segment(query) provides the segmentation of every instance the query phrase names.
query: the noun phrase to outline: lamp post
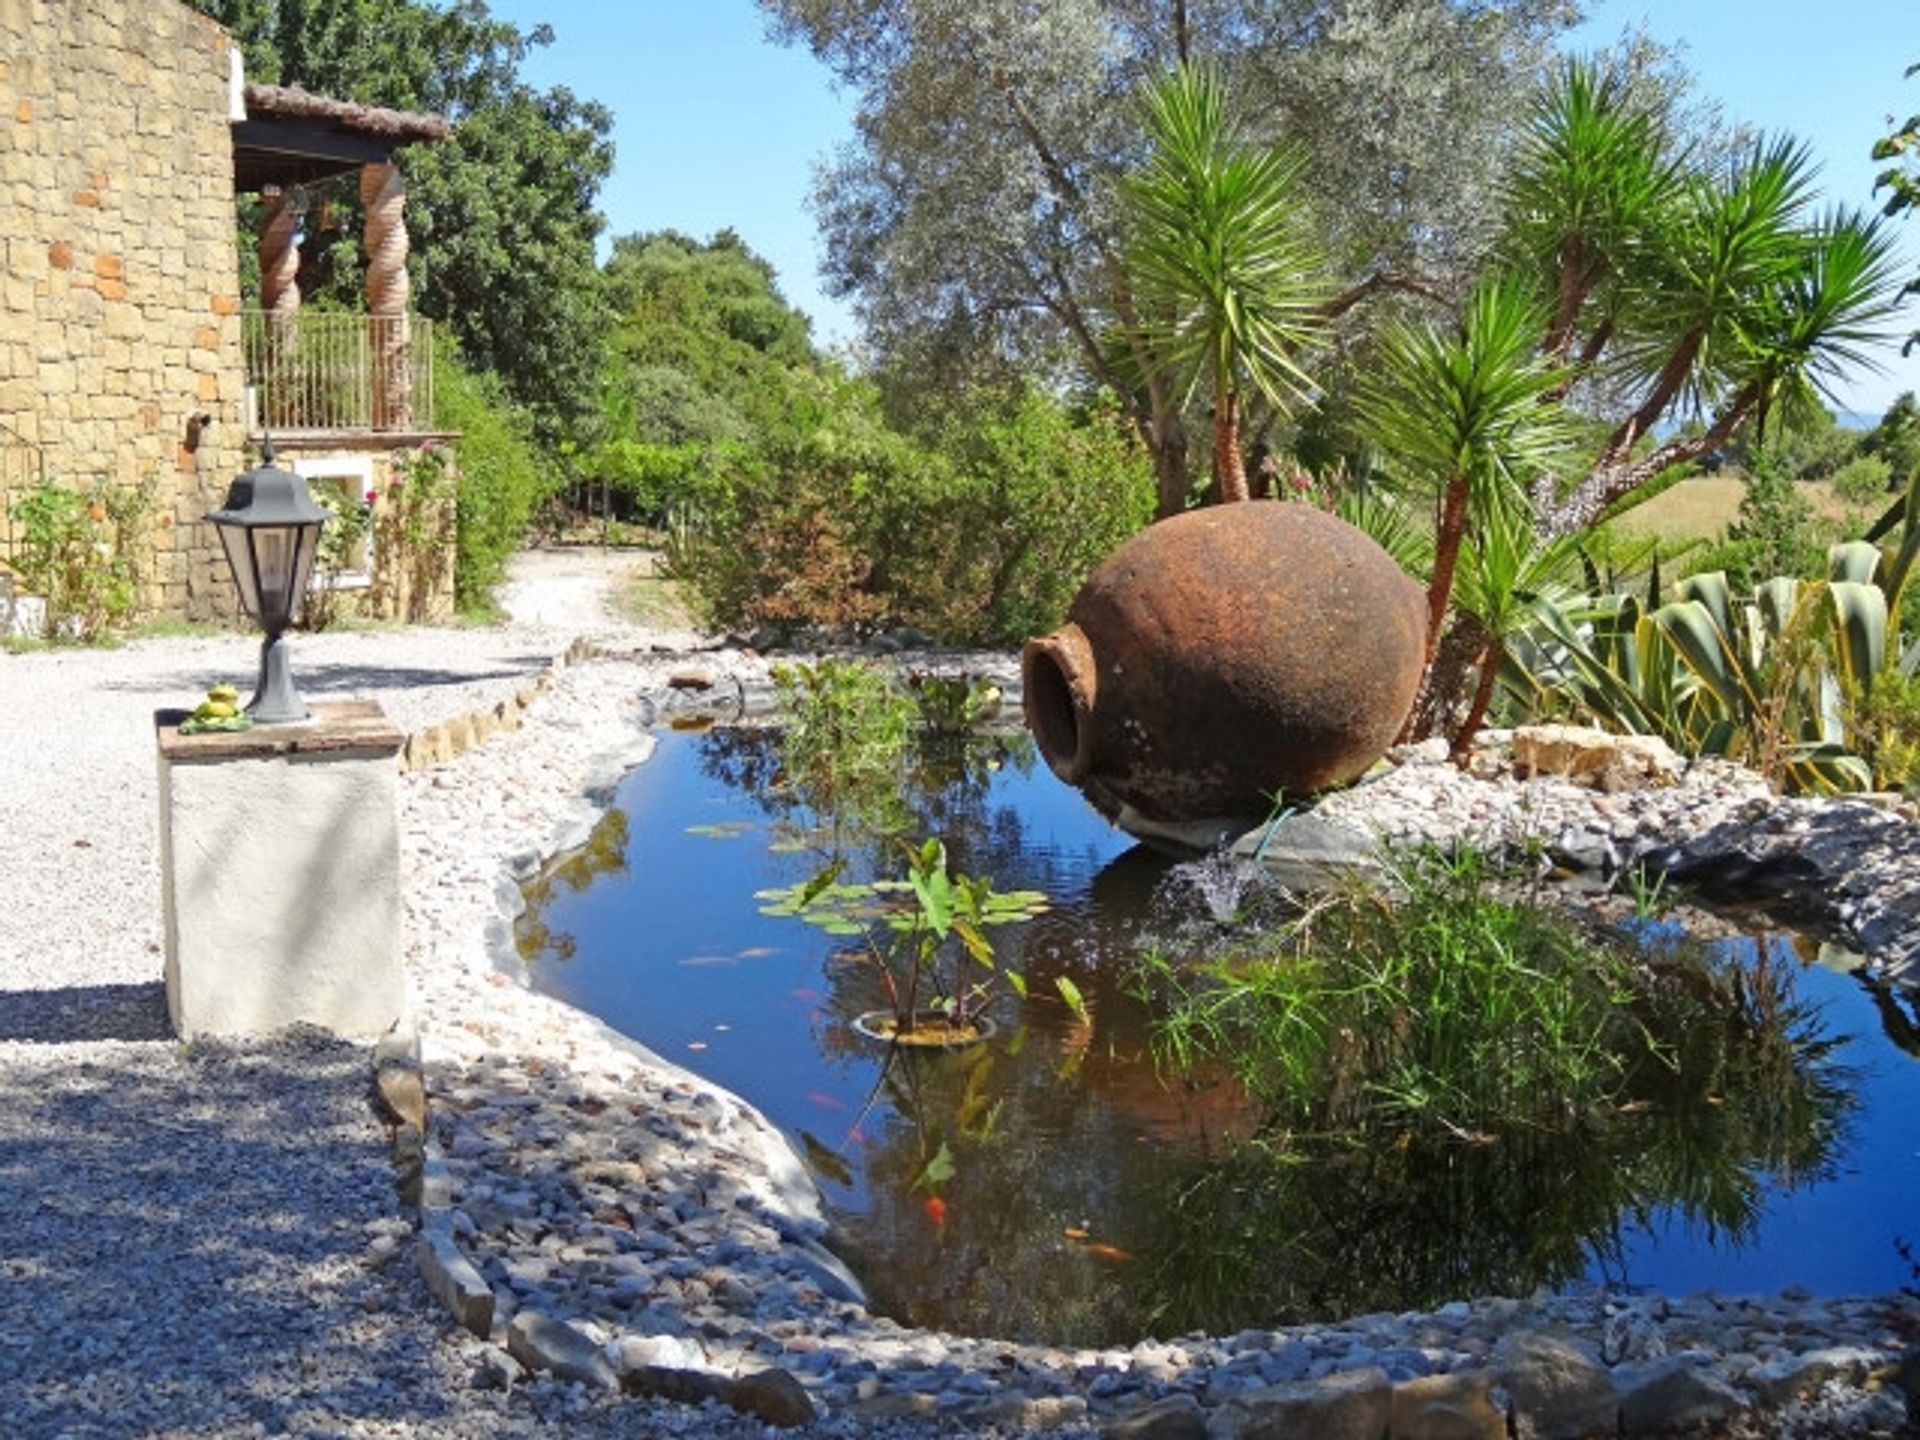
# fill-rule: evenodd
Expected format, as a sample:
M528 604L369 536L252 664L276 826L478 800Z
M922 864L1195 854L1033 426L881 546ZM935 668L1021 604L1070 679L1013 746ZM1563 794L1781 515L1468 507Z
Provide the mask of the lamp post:
M204 517L216 527L246 611L265 631L256 693L245 709L257 724L280 724L307 719L309 712L294 687L283 638L304 596L315 562L319 533L328 516L312 497L304 477L276 467L270 438L263 447L262 464L234 479L223 507Z

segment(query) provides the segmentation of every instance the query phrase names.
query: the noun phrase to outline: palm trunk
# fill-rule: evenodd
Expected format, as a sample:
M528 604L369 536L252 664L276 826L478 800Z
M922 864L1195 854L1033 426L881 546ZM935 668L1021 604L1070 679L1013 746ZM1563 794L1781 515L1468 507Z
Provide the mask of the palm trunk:
M1425 650L1425 662L1430 666L1437 650L1450 598L1459 551L1466 525L1469 490L1467 478L1463 474L1449 481L1445 493L1435 539L1434 561L1428 589L1428 611L1429 625Z
M1224 387L1216 393L1214 425L1214 476L1219 498L1223 503L1246 501L1250 498L1239 434L1239 395L1234 389Z
M1450 758L1455 764L1464 768L1470 755L1473 742L1486 717L1496 685L1499 670L1504 660L1504 647L1498 638L1490 638L1480 657L1481 672L1479 682L1468 713L1452 743Z
M1157 415L1150 444L1156 479L1156 519L1164 519L1182 512L1187 506L1191 484L1188 464L1187 437L1176 410Z

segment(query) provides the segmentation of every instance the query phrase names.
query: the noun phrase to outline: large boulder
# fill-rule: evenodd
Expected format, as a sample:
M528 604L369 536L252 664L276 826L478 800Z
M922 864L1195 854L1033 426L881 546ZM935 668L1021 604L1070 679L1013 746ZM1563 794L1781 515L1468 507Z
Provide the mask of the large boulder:
M1022 657L1026 719L1050 768L1109 816L1161 825L1226 817L1263 817L1279 793L1294 798L1349 781L1365 771L1394 739L1412 706L1423 666L1427 614L1422 591L1369 536L1333 516L1304 504L1257 501L1202 509L1161 521L1122 544L1093 571L1058 632L1029 642Z

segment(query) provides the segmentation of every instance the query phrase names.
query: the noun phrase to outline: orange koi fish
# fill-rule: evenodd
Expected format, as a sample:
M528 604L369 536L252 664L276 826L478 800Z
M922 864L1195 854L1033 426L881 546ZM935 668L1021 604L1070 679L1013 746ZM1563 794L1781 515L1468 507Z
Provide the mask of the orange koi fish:
M923 1208L928 1218L936 1228L944 1228L947 1218L948 1207L944 1199L938 1195L928 1195L923 1200Z

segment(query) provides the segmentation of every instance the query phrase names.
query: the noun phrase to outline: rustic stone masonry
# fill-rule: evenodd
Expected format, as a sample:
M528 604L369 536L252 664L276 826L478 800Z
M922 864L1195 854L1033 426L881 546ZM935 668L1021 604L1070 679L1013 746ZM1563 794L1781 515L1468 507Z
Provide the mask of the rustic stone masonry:
M220 27L174 0L0 0L0 424L43 452L50 473L69 484L155 482L157 489L149 602L164 613L205 619L233 611L234 592L211 527L200 523L243 463L239 410L242 380L232 147L228 128L231 39Z

